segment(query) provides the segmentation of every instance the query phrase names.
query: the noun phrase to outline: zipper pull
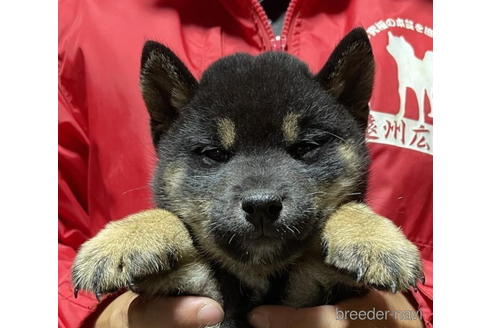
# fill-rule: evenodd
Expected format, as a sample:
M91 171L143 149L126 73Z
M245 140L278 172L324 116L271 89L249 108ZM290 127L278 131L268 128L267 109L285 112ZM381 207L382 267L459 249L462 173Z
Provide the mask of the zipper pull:
M282 36L278 35L276 36L270 40L272 45L272 50L275 51L284 51L286 48L287 40L285 36Z

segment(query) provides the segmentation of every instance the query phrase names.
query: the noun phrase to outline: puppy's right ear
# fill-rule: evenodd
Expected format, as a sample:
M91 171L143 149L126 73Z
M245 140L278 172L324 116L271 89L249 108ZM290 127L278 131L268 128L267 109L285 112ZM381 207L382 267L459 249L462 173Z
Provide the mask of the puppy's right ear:
M158 42L152 41L146 41L142 52L141 65L140 84L144 100L150 116L150 123L153 142L156 147L161 136L166 132L173 122L179 115L181 110L190 100L198 84L196 80L186 67L172 51Z

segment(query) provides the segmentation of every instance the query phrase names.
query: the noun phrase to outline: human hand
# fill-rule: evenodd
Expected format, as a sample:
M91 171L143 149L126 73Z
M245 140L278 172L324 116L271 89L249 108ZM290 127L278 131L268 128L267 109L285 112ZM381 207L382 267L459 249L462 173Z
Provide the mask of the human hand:
M371 290L367 295L360 297L349 299L332 306L322 306L307 308L295 308L284 306L261 306L254 309L250 314L250 323L256 328L376 328L423 328L424 326L417 312L402 293L393 294L379 291ZM363 318L363 314L372 313L381 313L381 316L369 318ZM355 311L360 318L357 320L350 320L351 311ZM403 318L404 315L413 315L418 317L408 318L410 317Z
M131 292L126 292L115 299L106 307L96 321L95 328L151 328L155 327L164 328L198 328L208 326L212 326L223 320L224 312L218 303L211 299L203 297L186 296L178 297L168 297L146 300Z

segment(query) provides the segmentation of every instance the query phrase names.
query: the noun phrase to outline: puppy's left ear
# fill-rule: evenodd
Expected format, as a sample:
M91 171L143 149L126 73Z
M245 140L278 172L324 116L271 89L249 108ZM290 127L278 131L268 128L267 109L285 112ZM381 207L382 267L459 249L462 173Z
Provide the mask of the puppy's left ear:
M372 92L374 76L374 59L370 43L364 28L356 28L349 33L337 46L324 66L315 77L337 101L344 105L360 123L364 129L367 125L369 110L368 103Z

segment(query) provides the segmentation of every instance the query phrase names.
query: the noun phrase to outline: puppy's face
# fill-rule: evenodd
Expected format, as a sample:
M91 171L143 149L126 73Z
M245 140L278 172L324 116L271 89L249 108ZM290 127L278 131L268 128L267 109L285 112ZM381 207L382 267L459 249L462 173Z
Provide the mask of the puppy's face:
M154 192L157 205L175 213L188 225L197 241L209 251L244 262L270 263L286 257L300 249L336 207L349 200L361 199L364 193L367 164L367 155L364 143L364 130L367 118L367 105L372 85L373 66L371 50L364 31L356 30L344 39L320 73L314 77L302 62L284 53L266 53L256 57L240 54L224 58L213 64L204 74L200 82L196 82L184 65L166 48L154 42L146 43L142 60L142 90L151 118L152 133L159 157L159 163L154 180Z

